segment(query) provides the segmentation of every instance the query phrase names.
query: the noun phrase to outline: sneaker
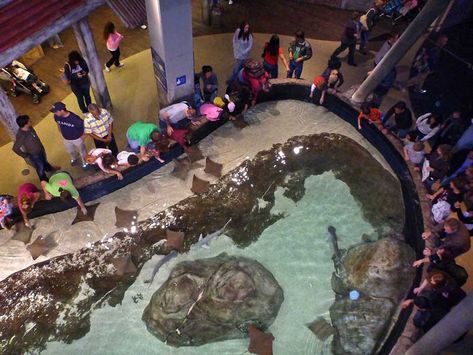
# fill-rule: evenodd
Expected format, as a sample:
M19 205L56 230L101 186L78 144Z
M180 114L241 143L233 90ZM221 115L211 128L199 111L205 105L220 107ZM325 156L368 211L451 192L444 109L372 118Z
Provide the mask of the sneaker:
M126 65L122 63L121 63L117 66L120 68L124 67Z
M78 160L76 159L71 159L70 161L70 165L73 166L77 166L78 164Z
M110 68L105 65L105 68L106 72L110 72L112 70Z

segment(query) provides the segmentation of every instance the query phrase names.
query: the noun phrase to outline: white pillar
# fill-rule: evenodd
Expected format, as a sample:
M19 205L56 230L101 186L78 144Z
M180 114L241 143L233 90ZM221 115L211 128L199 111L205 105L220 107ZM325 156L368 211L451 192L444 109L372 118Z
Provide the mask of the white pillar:
M112 108L111 98L106 84L103 72L104 67L100 61L95 44L92 32L90 26L86 17L85 17L73 25L74 34L79 48L89 67L89 76L95 99L98 105L109 110Z
M352 96L352 101L357 102L363 102L366 98L382 81L403 57L415 42L421 37L424 32L432 23L437 17L441 15L449 5L452 0L429 0L419 14L415 18L403 33L399 39L365 80Z
M17 127L16 121L17 113L5 91L0 87L0 122L3 126L12 140L15 140L16 134L18 130L18 125Z
M158 93L158 100L161 106L165 106L180 100L184 99L192 102L194 91L194 67L192 33L192 7L191 0L146 0L147 16L150 41L155 76L157 81Z

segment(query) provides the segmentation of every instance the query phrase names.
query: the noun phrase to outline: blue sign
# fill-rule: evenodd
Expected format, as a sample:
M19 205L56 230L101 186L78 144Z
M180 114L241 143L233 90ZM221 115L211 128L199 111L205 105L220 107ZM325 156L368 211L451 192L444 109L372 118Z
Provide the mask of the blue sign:
M182 75L182 76L176 78L176 86L180 86L186 84L186 75Z

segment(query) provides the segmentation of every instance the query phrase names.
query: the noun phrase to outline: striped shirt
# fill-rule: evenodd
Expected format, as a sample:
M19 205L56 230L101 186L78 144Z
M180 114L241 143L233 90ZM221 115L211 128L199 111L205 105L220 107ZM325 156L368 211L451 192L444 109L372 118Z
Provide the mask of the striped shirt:
M109 128L113 121L111 114L106 110L102 108L100 112L99 118L94 117L91 113L86 113L84 120L84 134L93 134L101 138L108 136Z

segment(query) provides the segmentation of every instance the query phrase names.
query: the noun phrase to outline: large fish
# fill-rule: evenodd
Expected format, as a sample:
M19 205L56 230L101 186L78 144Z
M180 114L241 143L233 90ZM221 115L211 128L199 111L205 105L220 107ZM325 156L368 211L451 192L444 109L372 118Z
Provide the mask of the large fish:
M209 242L222 234L225 230L228 225L231 221L231 219L229 219L222 228L204 237L200 236L199 241L191 246L190 250L196 250L203 247L208 246Z
M338 261L341 257L341 255L340 250L338 244L338 238L335 227L334 227L330 225L328 228L328 233L329 241L332 247L334 255L334 256Z
M192 245L190 250L196 250L202 247L208 247L209 242L222 234L225 230L228 225L231 221L230 218L225 225L220 229L204 237L201 236L198 242ZM152 275L150 279L146 280L145 279L145 283L152 283L154 279L156 274L162 266L177 256L178 252L174 250L159 260L153 269Z

